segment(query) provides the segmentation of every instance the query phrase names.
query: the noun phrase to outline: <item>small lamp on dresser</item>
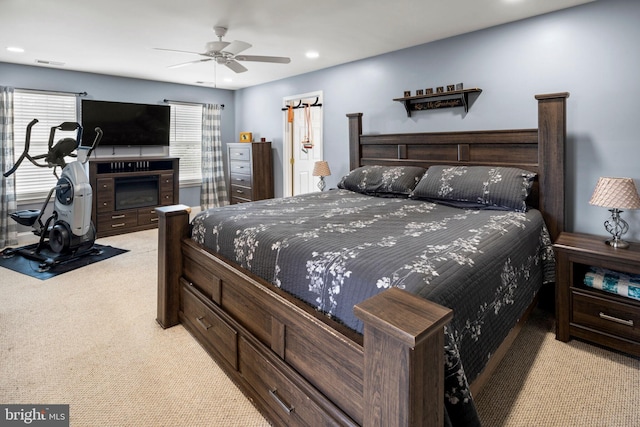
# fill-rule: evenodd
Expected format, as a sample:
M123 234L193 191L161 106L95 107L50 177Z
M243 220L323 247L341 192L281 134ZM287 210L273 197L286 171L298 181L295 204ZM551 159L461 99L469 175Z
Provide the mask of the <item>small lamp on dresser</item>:
M629 244L622 239L622 236L629 230L629 224L620 217L621 209L640 209L640 199L633 179L627 178L600 177L593 194L589 203L592 205L610 208L611 218L605 221L604 225L606 230L612 235L612 239L606 241L607 244L615 248L628 248Z
M324 191L325 186L324 177L332 175L331 174L328 163L325 161L316 161L314 165L313 171L311 175L320 177L320 181L318 183L318 187L320 191Z

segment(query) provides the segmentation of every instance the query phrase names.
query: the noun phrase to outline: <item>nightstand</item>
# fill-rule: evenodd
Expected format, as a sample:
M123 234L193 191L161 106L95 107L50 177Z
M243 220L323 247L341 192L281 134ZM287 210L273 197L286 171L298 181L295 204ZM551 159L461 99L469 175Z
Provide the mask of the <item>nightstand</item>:
M605 237L582 234L562 233L554 244L556 256L556 339L567 342L572 336L640 357L640 301L585 286L583 282L585 274L591 266L632 274L640 274L640 243L631 243L629 249L615 249L604 243Z

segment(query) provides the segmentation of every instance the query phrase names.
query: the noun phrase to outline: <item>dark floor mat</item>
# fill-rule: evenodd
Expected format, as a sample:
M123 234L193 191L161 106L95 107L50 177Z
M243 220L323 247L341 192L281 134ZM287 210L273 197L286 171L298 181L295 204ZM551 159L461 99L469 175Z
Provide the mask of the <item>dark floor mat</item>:
M41 261L30 259L19 254L15 254L9 257L0 255L0 267L4 267L23 274L42 280L44 280L84 266L110 258L129 251L127 250L96 244L94 244L91 250L81 257L55 262L52 266L41 268ZM40 254L53 260L57 254L43 250Z

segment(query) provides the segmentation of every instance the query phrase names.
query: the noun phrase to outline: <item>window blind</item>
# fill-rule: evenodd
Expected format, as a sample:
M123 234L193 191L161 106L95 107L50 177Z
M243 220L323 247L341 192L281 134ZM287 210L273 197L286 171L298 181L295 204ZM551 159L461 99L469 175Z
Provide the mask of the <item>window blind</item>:
M77 95L43 92L16 90L14 94L14 157L16 161L24 150L27 125L34 119L38 119L38 123L33 126L31 134L29 154L34 156L48 153L48 143L51 127L59 125L64 122L77 122ZM15 173L16 187L16 197L18 202L39 201L45 198L52 187L56 186L57 180L53 173L53 168L43 168L34 166L31 162L25 159ZM59 140L67 137L76 138L76 132L56 131L53 144ZM65 161L70 162L75 159L68 157ZM58 167L57 172L60 177L61 171ZM42 159L37 163L44 164Z
M180 158L180 181L181 185L190 184L201 184L202 179L201 168L202 113L202 105L196 104L192 105L182 104L170 104L171 110L170 156Z

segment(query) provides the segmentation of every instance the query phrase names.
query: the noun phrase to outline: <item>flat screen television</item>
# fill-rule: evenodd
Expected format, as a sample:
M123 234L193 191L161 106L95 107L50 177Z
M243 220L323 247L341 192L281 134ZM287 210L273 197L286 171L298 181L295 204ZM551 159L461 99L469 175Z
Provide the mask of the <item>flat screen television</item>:
M170 129L170 107L166 105L143 104L89 100L82 100L81 110L83 131L82 143L90 145L95 137L94 129L99 126L103 132L103 136L99 146L168 146Z

